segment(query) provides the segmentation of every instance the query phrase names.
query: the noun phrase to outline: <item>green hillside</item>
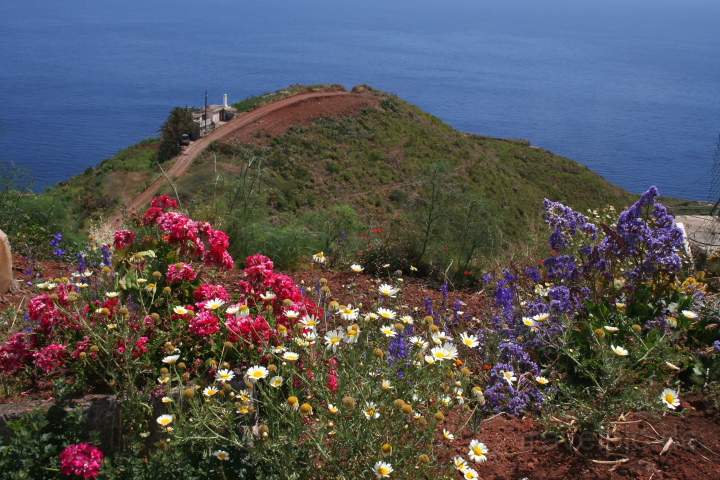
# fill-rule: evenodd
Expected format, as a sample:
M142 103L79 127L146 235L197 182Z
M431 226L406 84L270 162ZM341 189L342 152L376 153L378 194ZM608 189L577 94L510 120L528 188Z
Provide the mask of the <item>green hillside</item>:
M399 268L411 263L439 272L452 263L451 270L465 272L481 265L486 258L509 251L531 253L540 245L533 234L540 222L543 198L559 199L578 209L627 204L630 195L579 164L523 142L488 138L461 132L395 96L377 92L382 97L378 109L367 109L355 117L317 120L310 125L295 127L278 138L257 138L252 145L215 143L175 185L184 206L196 216L221 223L231 232L236 255L262 250L288 264L316 250L332 251L336 259L364 258L369 266L392 260ZM149 140L124 152L47 193L69 204L75 215L87 225L87 219L110 212L150 182L158 172L152 155L156 144Z

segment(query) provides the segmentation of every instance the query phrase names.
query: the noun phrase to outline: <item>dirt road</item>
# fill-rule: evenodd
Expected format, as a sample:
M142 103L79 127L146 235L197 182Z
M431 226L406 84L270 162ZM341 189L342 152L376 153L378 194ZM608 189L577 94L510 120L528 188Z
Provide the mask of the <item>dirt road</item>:
M359 95L348 91L327 91L319 92L301 93L260 107L254 110L237 115L234 119L221 126L206 136L192 143L178 156L173 159L170 168L165 170L165 175L161 175L157 178L141 193L132 199L122 212L118 212L115 216L111 218L110 223L113 227L119 226L123 219L147 206L162 186L170 180L177 179L187 172L193 162L211 143L231 137L237 137L242 129L253 124L266 117L302 103L311 100L345 96L355 96Z

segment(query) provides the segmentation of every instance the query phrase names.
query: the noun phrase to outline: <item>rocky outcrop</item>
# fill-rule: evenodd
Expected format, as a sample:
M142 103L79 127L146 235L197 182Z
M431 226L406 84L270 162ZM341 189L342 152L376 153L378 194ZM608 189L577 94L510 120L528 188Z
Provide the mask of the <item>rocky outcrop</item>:
M0 229L0 294L6 293L13 288L12 257L9 240L6 234Z

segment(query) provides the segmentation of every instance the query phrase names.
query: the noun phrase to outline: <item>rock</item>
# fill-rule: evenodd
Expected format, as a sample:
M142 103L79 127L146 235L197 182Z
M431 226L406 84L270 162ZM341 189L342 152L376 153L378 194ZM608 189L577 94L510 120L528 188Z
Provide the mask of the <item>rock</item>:
M9 240L6 234L0 229L0 294L6 293L14 287L12 268L12 257Z

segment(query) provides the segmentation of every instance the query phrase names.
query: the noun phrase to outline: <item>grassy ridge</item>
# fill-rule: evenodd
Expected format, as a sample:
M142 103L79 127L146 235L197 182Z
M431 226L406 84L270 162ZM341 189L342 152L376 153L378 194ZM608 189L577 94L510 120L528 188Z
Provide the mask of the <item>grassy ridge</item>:
M490 138L463 133L395 96L378 92L381 108L364 110L359 116L340 119L320 119L307 126L296 126L278 138L258 138L254 145L214 143L176 184L184 205L196 215L220 223L231 231L237 256L261 249L288 264L316 249L327 249L347 258L362 255L379 262L390 257L438 271L451 259L455 269L464 269L521 245L529 252L540 245L533 234L541 221L540 209L544 197L560 200L580 209L626 204L631 196L580 164L522 142ZM159 173L153 163L158 142L148 140L125 150L96 167L46 192L68 205L80 225L99 215L105 216L147 185ZM291 88L238 103L241 109L253 108L299 90ZM381 230L394 232L392 245L385 243ZM372 243L366 235L370 228L377 232Z

